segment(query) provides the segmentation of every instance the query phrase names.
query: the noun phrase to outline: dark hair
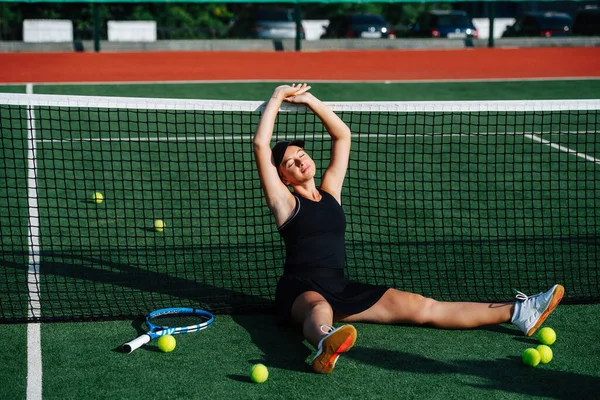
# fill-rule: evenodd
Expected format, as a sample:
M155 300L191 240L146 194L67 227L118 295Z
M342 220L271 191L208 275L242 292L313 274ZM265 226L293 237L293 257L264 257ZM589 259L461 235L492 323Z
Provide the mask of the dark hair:
M273 158L276 167L280 167L279 166L283 160L284 155L286 151L289 146L296 146L304 148L304 140L293 140L291 141L281 141L275 144L275 145L272 149Z

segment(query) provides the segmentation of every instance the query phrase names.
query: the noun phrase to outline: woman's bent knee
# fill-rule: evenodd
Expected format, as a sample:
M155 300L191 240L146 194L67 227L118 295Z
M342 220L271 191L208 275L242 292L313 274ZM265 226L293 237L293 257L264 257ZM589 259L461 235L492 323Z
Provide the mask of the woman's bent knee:
M334 314L331 307L322 295L316 292L304 292L294 302L292 308L292 316L295 321L301 323L305 320L305 318L317 312Z

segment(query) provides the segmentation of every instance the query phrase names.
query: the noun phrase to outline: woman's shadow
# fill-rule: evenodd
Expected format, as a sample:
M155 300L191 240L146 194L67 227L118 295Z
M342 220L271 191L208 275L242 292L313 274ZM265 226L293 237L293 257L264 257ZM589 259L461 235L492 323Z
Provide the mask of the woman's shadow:
M312 373L308 358L314 351L310 345L305 341L302 334L301 327L288 325L280 322L274 313L263 313L261 314L236 314L232 315L233 320L242 327L250 334L252 342L262 351L262 359L249 360L249 364L263 363L268 367L274 367L294 371ZM243 377L244 381L249 378Z

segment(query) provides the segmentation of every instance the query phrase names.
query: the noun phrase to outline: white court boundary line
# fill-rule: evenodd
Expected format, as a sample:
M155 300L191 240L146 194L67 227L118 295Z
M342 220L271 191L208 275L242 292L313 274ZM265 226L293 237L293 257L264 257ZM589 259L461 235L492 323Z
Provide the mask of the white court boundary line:
M111 142L130 142L134 143L155 142L173 142L224 141L249 141L253 139L254 134L242 134L204 135L197 134L193 135L152 136L126 137L114 137L94 138L90 137L69 139L37 139L37 143L48 144L60 143L78 144L82 143ZM531 139L531 135L554 134L550 132L483 132L481 133L404 133L400 134L396 133L376 133L352 134L352 138L373 137L373 138L388 137L408 138L419 137L435 138L438 137L466 137L489 136L523 136ZM326 134L304 134L297 136L280 135L276 140L290 140L300 137L304 139L324 139L330 136ZM555 133L572 135L593 133L588 131L567 131Z
M40 285L39 278L40 239L39 232L39 213L37 191L37 151L34 106L27 106L27 122L28 142L27 159L28 164L27 181L27 187L29 218L28 237L28 250L29 256L27 276L28 288L28 318L34 321L40 317L41 308L39 294ZM26 400L42 400L42 369L41 346L41 327L39 322L30 322L27 326L27 373ZM28 94L32 94L32 85L28 84L26 90Z
M563 152L577 156L586 160L600 165L600 159L590 156L586 154L558 144L552 142L541 138L531 134L525 134L524 136L532 140L548 146Z
M220 84L229 83L233 84L238 83L264 83L293 82L346 84L359 83L389 84L432 83L481 83L490 82L495 83L510 82L569 81L592 80L599 80L600 76L557 76L555 77L529 77L507 78L485 78L443 79L416 79L360 80L314 79L295 78L281 79L242 79L198 80L176 80L124 81L96 81L74 82L36 82L35 85L42 85L62 86L73 85L77 86L94 85L100 86L105 85L137 85L160 84L170 85L171 84ZM14 86L23 85L23 82L0 82L1 85L10 86Z
M237 140L241 141L253 139L253 135L206 136L198 136L196 135L191 137L187 136L181 137L141 137L119 138L91 138L69 139L38 139L39 143L61 144L65 143L76 144L105 142L135 142L139 143L162 142L186 142L209 141L233 141ZM522 136L531 140L548 146L565 153L574 155L585 160L600 165L600 159L541 138L535 135L546 134L552 134L549 132L536 132L532 133L520 132L512 133L494 133L448 134L404 134L400 135L392 134L356 134L352 135L353 138L360 137L381 137L398 136L402 138L415 137L426 137L430 138L441 137L498 136ZM586 131L567 131L560 134L586 134L591 133ZM311 135L302 135L303 138L325 138L329 136L325 135ZM294 138L283 137L279 137L278 140L289 140Z
M251 140L254 135L234 135L230 136L213 136L171 137L149 137L115 138L92 138L70 139L37 139L41 143L59 144L66 143L74 144L79 143L110 142L182 142L211 141L218 141ZM427 137L432 138L436 137L487 136L522 136L565 153L571 154L597 164L600 165L600 159L541 138L535 135L544 134L551 134L550 132L544 133L539 132L533 133L514 132L516 133L452 134L404 134L400 135L382 134L360 134L352 135L352 137L378 137L399 136L403 138L410 137ZM302 138L326 138L326 135L303 135ZM562 132L562 134L586 134L591 132L581 131L573 132ZM281 137L278 139L287 140L292 139L287 137Z

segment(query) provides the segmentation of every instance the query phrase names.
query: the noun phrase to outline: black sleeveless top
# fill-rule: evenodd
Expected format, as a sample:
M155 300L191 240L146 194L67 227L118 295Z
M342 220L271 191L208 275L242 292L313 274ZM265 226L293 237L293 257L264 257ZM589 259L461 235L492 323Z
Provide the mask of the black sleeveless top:
M339 274L343 274L343 269L346 261L345 240L346 219L342 208L335 198L326 191L319 190L322 196L321 200L317 202L296 195L296 207L292 216L278 229L286 245L286 261L284 267L284 275L305 275L309 273L319 273L321 269L336 269Z
M285 320L291 320L291 310L294 302L303 292L312 291L322 294L335 312L350 315L364 311L376 303L389 287L373 285L350 281L344 274L346 257L345 240L346 219L342 207L332 195L320 188L322 199L316 202L295 194L296 206L292 216L278 229L286 245L286 259L283 276L278 281L275 302L279 315Z

